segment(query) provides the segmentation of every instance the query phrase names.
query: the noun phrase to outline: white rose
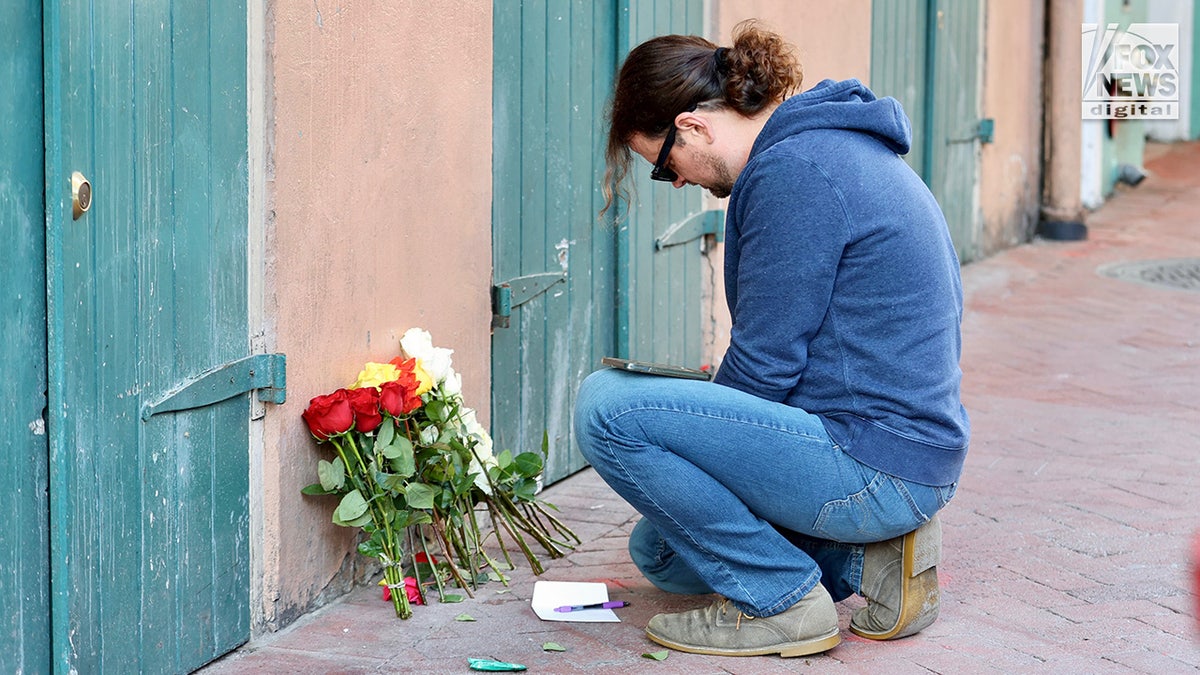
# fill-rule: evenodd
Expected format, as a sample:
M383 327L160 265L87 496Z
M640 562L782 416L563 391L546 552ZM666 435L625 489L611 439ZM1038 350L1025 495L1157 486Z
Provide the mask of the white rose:
M439 385L443 384L448 375L451 371L451 356L453 350L435 347L431 349L430 355L425 358L420 358L421 365L436 383Z
M462 376L451 368L445 378L442 384L442 392L448 396L457 396L461 393L462 387Z
M425 372L429 374L433 381L435 386L441 385L451 371L451 356L454 350L434 347L430 333L420 328L410 328L402 337L400 341L402 349L408 356L416 358ZM461 390L461 381L458 386Z
M429 446L435 444L440 434L439 428L435 425L431 425L421 430L419 436L419 443L424 446Z
M402 348L408 356L418 358L423 358L427 356L433 348L431 337L430 333L419 328L413 328L409 329L402 337L400 341Z
M492 439L485 428L478 422L475 410L470 408L463 408L460 417L466 433L477 441L474 452L486 461L494 460Z

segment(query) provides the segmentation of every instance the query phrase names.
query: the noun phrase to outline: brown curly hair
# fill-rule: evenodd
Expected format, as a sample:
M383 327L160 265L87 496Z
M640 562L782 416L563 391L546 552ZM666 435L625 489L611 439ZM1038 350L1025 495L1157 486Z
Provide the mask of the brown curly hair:
M652 138L664 137L678 114L699 107L711 109L726 108L751 117L799 90L803 73L793 47L777 34L763 29L753 19L739 22L732 32L732 47L719 49L711 42L699 36L670 35L653 38L635 47L628 55L619 73L608 112L610 126L606 152L606 170L603 182L604 206L600 212L602 217L619 197L628 197L623 185L628 174L631 161L630 141L637 132Z

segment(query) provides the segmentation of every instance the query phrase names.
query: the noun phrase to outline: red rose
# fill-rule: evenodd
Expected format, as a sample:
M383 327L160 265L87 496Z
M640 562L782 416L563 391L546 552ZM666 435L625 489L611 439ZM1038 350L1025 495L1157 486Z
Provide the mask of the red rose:
M311 399L308 408L302 413L302 417L307 424L312 434L320 441L346 433L354 426L354 412L347 398L347 390L339 389L331 394L321 395Z
M347 391L347 399L354 413L355 429L362 433L370 433L379 427L382 421L379 392L373 387L365 387Z
M420 397L415 394L417 383L411 371L401 371L401 376L396 380L382 384L379 393L379 407L393 417L398 417L409 413L421 407L422 401Z
M410 603L417 605L423 605L423 603L416 578L411 577L405 577L404 580L406 594Z
M412 577L404 577L404 583L406 595L411 604L419 605L423 605L416 579ZM391 590L387 585L383 585L383 601L391 601Z

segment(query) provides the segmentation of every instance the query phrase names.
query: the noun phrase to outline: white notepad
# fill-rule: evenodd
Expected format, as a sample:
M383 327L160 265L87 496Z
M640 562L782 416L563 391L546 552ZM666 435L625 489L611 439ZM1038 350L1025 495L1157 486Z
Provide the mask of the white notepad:
M536 581L531 602L532 609L541 620L552 621L591 622L619 622L620 620L614 611L610 609L581 610L572 612L555 612L556 607L596 604L610 601L605 583L595 582L572 582Z

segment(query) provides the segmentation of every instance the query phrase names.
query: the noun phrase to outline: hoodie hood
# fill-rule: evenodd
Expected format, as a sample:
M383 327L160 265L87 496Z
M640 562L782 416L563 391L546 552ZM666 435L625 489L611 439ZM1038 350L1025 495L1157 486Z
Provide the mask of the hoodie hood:
M911 126L899 102L891 97L878 98L856 78L838 82L826 79L809 90L785 100L771 116L757 138L750 153L751 157L788 137L807 131L820 129L856 131L874 136L900 155L907 154L911 144Z

